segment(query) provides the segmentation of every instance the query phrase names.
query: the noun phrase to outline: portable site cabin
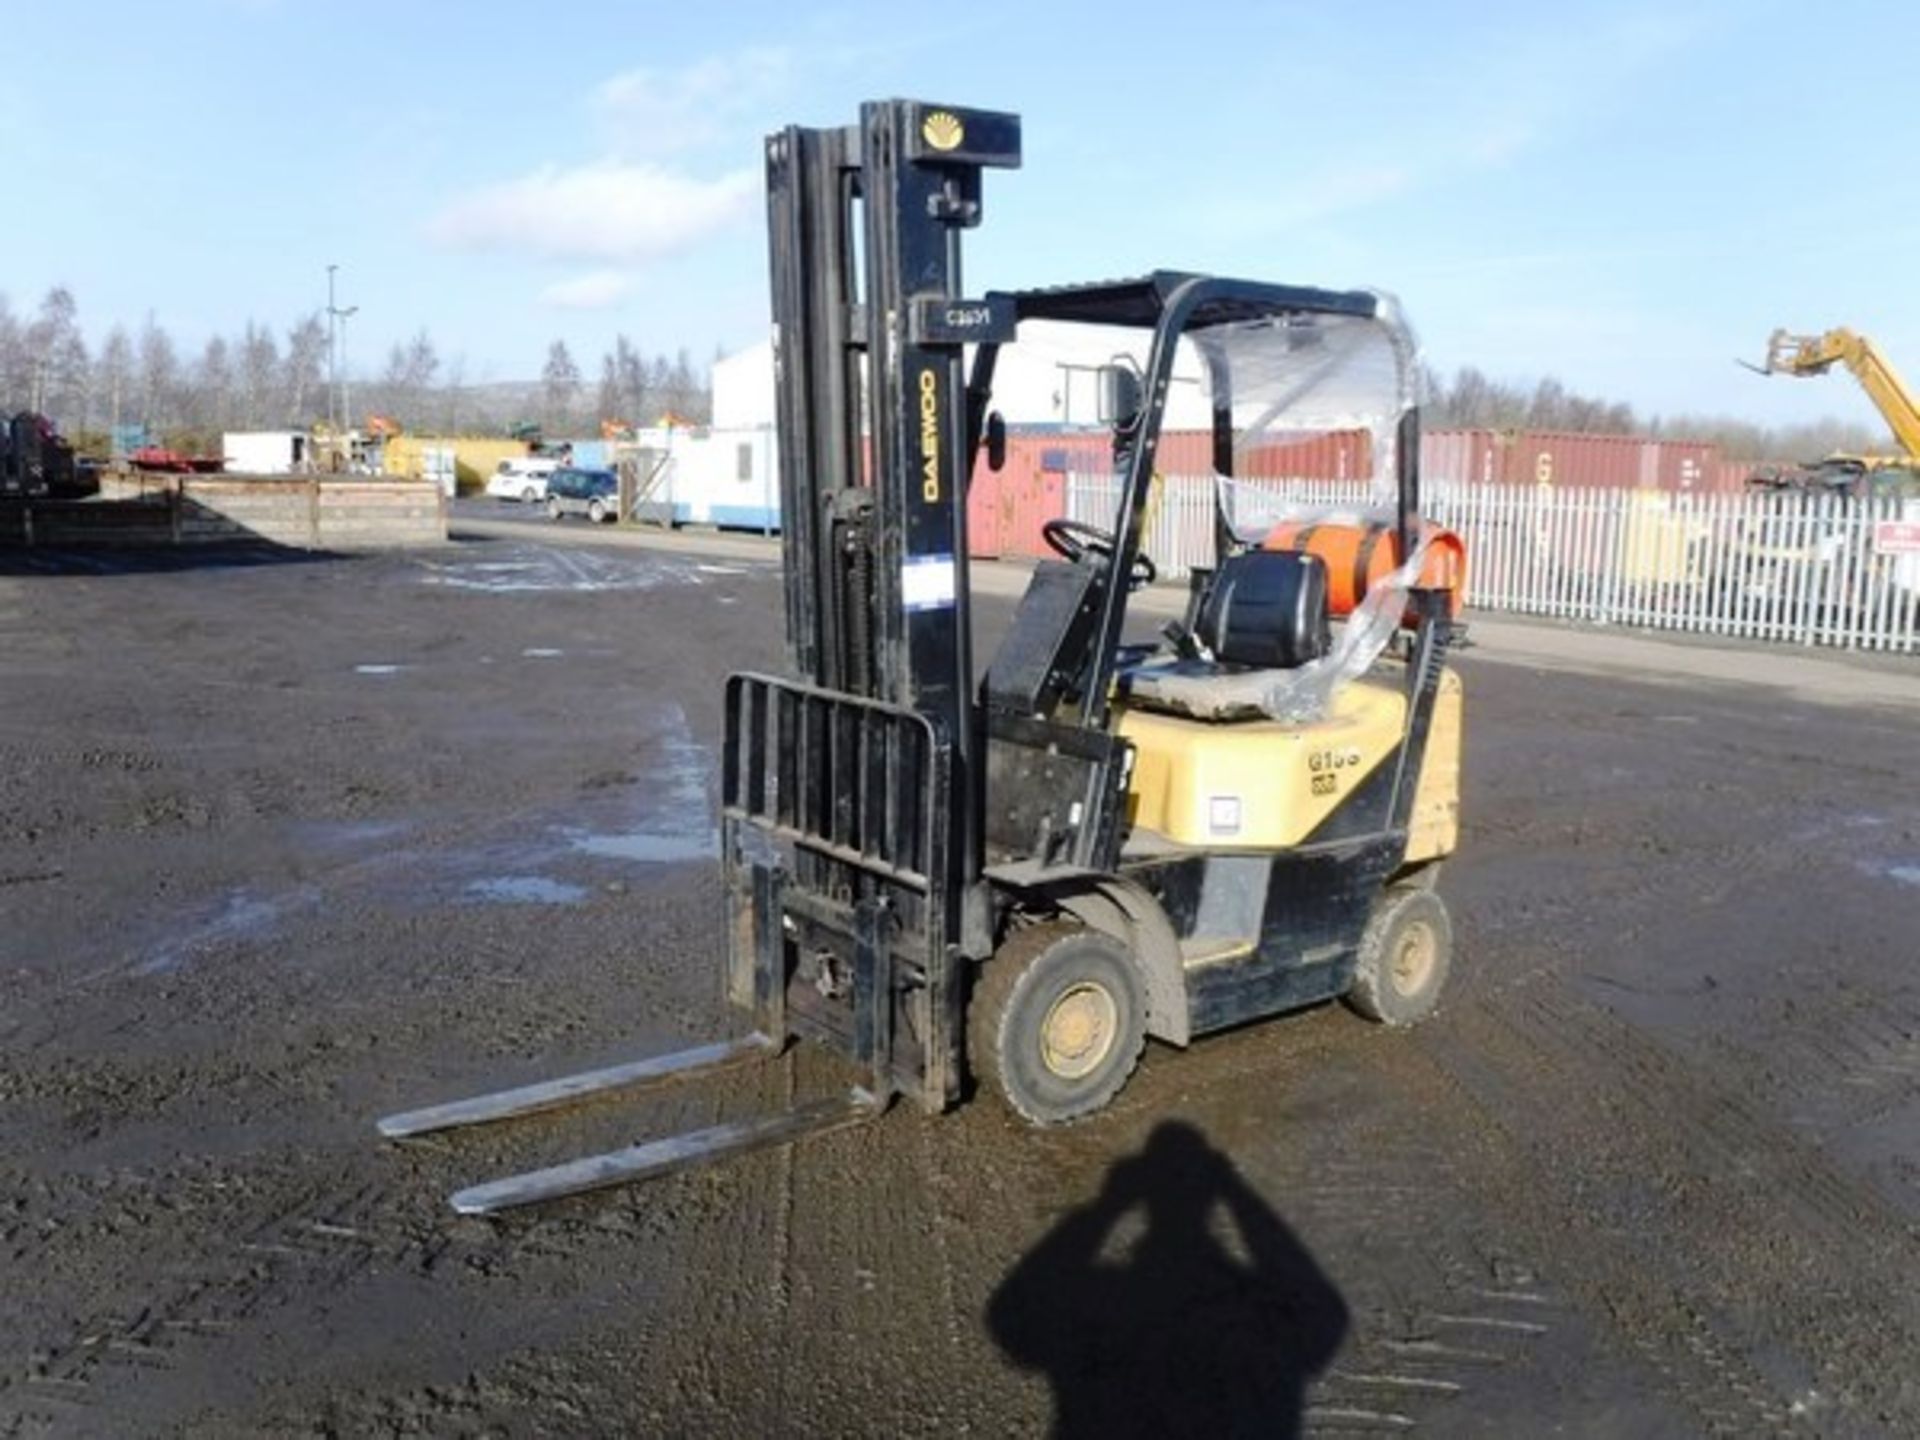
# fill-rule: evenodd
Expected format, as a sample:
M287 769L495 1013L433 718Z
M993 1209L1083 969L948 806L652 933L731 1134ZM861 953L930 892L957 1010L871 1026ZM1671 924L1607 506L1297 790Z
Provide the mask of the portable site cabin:
M312 441L305 432L290 430L226 432L222 439L223 469L229 473L255 475L285 475L299 473L309 468L312 458Z

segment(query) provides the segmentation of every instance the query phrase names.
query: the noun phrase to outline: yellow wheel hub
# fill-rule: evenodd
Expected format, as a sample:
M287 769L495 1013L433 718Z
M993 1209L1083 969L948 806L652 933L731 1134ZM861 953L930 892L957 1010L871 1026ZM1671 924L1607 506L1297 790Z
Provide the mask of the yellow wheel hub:
M1431 927L1423 923L1414 923L1407 928L1396 946L1390 969L1394 987L1402 996L1418 993L1429 981L1437 960L1437 940Z
M1081 1079L1096 1069L1113 1049L1119 1030L1119 1008L1111 992L1096 982L1081 982L1071 987L1053 1002L1041 1027L1042 1060L1050 1072L1064 1079Z

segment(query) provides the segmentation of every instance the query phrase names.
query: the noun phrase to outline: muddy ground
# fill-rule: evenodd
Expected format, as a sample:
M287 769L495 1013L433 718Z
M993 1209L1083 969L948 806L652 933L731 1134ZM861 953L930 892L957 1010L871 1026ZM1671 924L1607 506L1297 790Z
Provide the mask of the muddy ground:
M778 577L754 563L543 545L529 538L401 557L255 564L12 558L0 582L0 1434L986 1434L1070 1433L1915 1434L1920 1413L1920 806L1913 713L1798 706L1736 688L1644 687L1463 657L1471 697L1465 847L1445 879L1462 942L1451 1002L1421 1030L1387 1034L1333 1006L1148 1058L1112 1112L1064 1132L1026 1133L989 1102L934 1120L902 1106L866 1129L498 1222L454 1218L442 1197L468 1181L822 1091L839 1077L815 1057L653 1101L401 1148L376 1142L369 1122L387 1110L686 1042L721 1028L711 801L722 673L779 663Z

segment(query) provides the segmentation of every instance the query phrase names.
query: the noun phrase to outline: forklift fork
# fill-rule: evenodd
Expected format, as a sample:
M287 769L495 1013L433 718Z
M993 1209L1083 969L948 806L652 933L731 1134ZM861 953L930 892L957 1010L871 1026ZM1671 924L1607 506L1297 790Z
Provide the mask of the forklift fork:
M658 1177L696 1164L854 1126L879 1115L886 1108L886 1098L856 1086L844 1094L786 1111L712 1126L469 1187L455 1193L449 1200L456 1213L485 1216L504 1210Z
M405 1139L545 1113L606 1094L643 1095L773 1058L797 1035L829 1040L861 1069L861 1083L794 1109L728 1122L469 1187L451 1197L460 1214L484 1214L660 1176L691 1165L857 1125L882 1113L900 1086L894 1014L903 946L923 993L944 993L944 888L949 749L933 721L909 709L764 676L737 675L729 679L722 805L723 862L729 917L728 993L750 1018L751 1033L662 1055L391 1115L377 1123L383 1137ZM942 1026L920 1037L926 1048L905 1062L905 1071L937 1105L950 1097L955 1079ZM797 935L813 946L842 944L846 971L798 981L804 1006L789 1006ZM899 934L895 917L901 908L917 908L918 923ZM926 1024L937 1025L930 999Z
M861 1122L903 1092L936 1111L960 1096L964 963L990 950L988 896L979 874L982 782L968 606L965 496L980 427L968 419L964 347L1014 338L1010 306L960 298L960 233L980 223L983 170L1019 165L1017 116L891 100L862 106L859 124L823 130L792 126L768 139L769 249L780 404L779 466L789 662L802 680L738 674L728 680L721 819L728 922L725 991L753 1031L748 1037L394 1116L379 1127L396 1139L537 1113L599 1094L655 1087L777 1054L794 1038L836 1051L859 1069L860 1083L838 1097L477 1186L454 1197L456 1209L477 1214L657 1175L692 1163Z
M886 1108L886 1095L854 1086L845 1094L785 1112L729 1122L469 1187L451 1196L452 1207L461 1214L480 1215L660 1176L691 1165L842 1128L873 1118ZM382 1136L403 1139L544 1113L615 1091L643 1094L662 1090L680 1081L738 1069L779 1055L782 1044L756 1031L744 1037L389 1116L377 1123Z
M774 1056L781 1046L757 1031L740 1039L709 1043L677 1052L387 1116L378 1122L379 1133L390 1139L402 1139L532 1115L566 1107L611 1091L659 1089L682 1079L719 1073Z

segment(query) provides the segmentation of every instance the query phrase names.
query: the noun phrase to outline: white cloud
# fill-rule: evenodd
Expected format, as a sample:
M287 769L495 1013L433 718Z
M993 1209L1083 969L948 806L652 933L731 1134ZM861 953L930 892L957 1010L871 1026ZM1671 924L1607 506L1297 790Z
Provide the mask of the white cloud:
M752 210L761 182L758 169L740 170L705 181L650 163L631 164L608 160L567 168L548 166L524 176L478 189L454 200L428 223L428 236L448 248L501 250L558 259L637 263L672 255L733 223Z
M745 128L766 125L766 113L784 88L793 67L791 54L779 48L756 48L725 56L713 57L674 72L646 66L632 68L606 80L595 89L592 102L614 148L623 155L660 155L683 151L731 137Z
M616 270L598 270L550 285L540 292L539 299L543 304L562 309L589 310L608 308L626 297L634 287L631 277Z

